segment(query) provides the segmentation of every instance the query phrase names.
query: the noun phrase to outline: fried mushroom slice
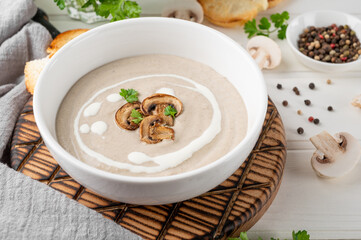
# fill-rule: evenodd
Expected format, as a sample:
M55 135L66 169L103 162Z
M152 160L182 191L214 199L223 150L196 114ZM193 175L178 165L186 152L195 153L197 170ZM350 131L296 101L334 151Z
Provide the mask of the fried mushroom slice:
M164 126L163 126L159 124L156 124L150 128L150 135L152 139L158 140L162 140L166 139L170 140L174 140L174 130L171 128Z
M174 139L174 130L170 128L163 126L164 122L165 123L163 119L159 116L155 115L151 115L144 118L142 122L140 124L140 140L149 144L155 144L160 142L165 139Z
M115 115L115 120L118 126L127 130L136 130L139 126L139 124L134 123L132 120L134 119L131 115L133 109L138 110L140 110L140 107L141 103L139 102L135 102L131 103L127 103L124 105L119 109L118 110Z
M174 120L172 116L165 116L164 114L164 110L167 106L171 106L176 109L177 113L175 117L179 116L182 112L183 110L183 105L181 101L177 98L171 95L158 93L150 96L144 99L141 105L141 111L146 115L158 115L162 117L166 125L173 126L174 124Z

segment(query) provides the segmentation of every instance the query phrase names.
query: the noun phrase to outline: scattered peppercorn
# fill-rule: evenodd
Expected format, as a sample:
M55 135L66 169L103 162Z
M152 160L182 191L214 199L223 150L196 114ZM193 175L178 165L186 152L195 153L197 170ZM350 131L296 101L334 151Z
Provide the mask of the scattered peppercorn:
M319 124L320 120L317 118L313 120L313 123L317 125Z
M300 92L298 88L296 87L294 87L293 90L296 95L300 95Z
M288 107L288 101L284 100L282 103L282 105L286 107L287 105Z
M314 83L310 83L309 86L310 89L314 89L315 88L315 84Z
M329 78L326 83L329 84L333 83L332 82Z
M303 134L304 133L304 129L301 127L300 126L297 130L298 135L299 134Z
M327 110L329 111L333 111L333 107L332 106L328 106Z
M281 84L277 84L277 89L282 89L282 85Z
M297 114L300 115L302 115L302 111L301 110L297 110Z
M305 100L304 101L305 105L309 106L311 103L311 101L307 99Z
M314 119L311 115L308 119L309 122L313 122Z
M302 34L299 35L298 46L299 50L305 55L316 60L324 62L335 63L345 63L354 61L358 59L361 54L361 45L359 40L355 33L348 25L344 25L336 26L336 23L326 27L317 27L311 26L305 29Z

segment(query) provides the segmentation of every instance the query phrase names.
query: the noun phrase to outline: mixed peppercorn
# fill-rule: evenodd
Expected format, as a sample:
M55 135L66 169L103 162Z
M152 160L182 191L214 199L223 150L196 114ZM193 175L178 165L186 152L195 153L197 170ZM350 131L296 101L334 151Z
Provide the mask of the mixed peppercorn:
M307 120L311 123L313 123L316 125L320 124L320 120L317 118L312 117L314 116L309 116ZM292 88L292 90L296 95L300 95L300 90L296 86ZM316 85L312 82L310 83L309 83L308 87L312 90L316 89ZM304 133L304 129L302 127L298 127L300 128L297 128L297 133L301 135L302 134ZM309 99L305 99L304 102L306 106L310 106L311 105L311 101ZM288 101L283 99L282 104L285 108L286 107L289 105ZM276 86L276 87L278 90L282 90L283 88L282 84L278 83ZM302 111L299 108L297 111L298 116L299 115L303 115ZM332 111L334 110L332 106L328 106L327 109L328 111ZM331 80L328 79L326 82L327 84L331 84L332 83Z
M335 63L345 63L354 61L358 59L361 54L361 49L360 42L355 32L347 25L341 26L343 25L337 26L335 23L327 27L319 27L319 28L312 26L305 29L303 33L299 35L298 46L299 50L305 55L316 60L324 62Z

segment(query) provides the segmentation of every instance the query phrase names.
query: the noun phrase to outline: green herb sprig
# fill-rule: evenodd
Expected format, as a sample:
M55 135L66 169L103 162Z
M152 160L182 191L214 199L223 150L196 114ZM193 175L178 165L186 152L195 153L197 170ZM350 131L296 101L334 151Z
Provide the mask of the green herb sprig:
M286 31L288 26L287 21L289 18L289 12L285 11L281 13L272 14L270 17L270 22L266 17L262 17L258 25L258 27L255 19L249 21L245 23L244 30L248 35L248 39L255 35L260 35L269 37L271 33L276 32L277 30L278 35L277 33L278 38L282 40L286 38ZM273 23L274 27L275 28L271 29L272 23L271 25L271 21Z
M132 109L131 116L133 118L135 118L131 121L137 124L139 124L143 119L143 115L138 111L134 109Z
M301 231L295 232L294 230L292 233L292 240L310 240L310 236L305 229ZM249 240L249 239L246 232L241 232L240 235L240 237L236 238L228 238L228 240ZM269 240L281 240L278 238L272 238ZM263 240L260 236L258 239L259 240Z
M138 92L136 90L132 89L121 89L120 93L119 91L120 96L122 96L127 102L132 103L138 101Z
M110 14L112 17L111 22L125 19L130 18L135 18L140 16L141 11L141 7L135 1L125 0L87 0L82 6L83 9L93 5L96 14L107 19ZM62 11L66 5L64 0L53 0Z
M176 109L169 105L170 106L167 106L164 110L164 115L168 116L172 116L174 119L176 114L177 114L177 110Z

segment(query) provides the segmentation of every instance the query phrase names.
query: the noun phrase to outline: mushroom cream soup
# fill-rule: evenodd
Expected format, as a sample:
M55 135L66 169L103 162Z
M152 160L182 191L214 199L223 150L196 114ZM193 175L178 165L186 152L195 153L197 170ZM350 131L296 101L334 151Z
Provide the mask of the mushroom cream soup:
M241 142L247 132L247 112L241 96L229 81L210 67L195 61L171 55L143 55L118 60L100 67L87 74L77 81L65 97L58 111L56 122L56 130L58 139L63 148L82 161L90 165L108 172L131 176L162 176L173 175L193 170L213 162L225 155Z

